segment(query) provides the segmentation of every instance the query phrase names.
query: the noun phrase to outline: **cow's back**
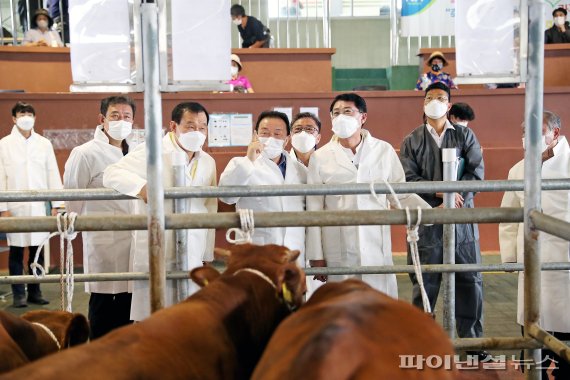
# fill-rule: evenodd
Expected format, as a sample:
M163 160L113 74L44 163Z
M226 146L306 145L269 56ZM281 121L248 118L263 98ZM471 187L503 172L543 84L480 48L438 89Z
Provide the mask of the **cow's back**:
M427 368L421 371L400 368L402 361L401 355L437 355L444 359L447 354L451 359L454 353L453 346L441 328L427 315L410 305L387 296L368 287L357 287L352 279L344 285L335 284L333 290L327 288L328 284L320 288L315 294L316 301L310 301L296 313L284 321L274 334L254 374L253 379L291 379L300 378L323 379L368 379L372 378L441 379L452 378L453 373L443 368L437 370Z

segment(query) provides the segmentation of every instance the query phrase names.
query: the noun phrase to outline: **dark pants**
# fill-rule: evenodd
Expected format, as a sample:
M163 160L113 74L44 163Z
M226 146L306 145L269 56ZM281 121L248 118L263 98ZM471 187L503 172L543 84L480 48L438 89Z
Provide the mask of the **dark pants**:
M89 314L88 316L91 330L90 335L91 340L98 338L106 334L112 330L125 325L131 324L130 313L132 294L130 293L107 294L97 293L91 293L89 304Z
M9 246L9 275L24 275L24 270L23 265L24 259L24 247ZM14 297L23 297L26 293L24 284L12 284L11 286ZM36 252L38 248L37 246L29 246L29 255L27 263L27 273L31 275L32 273L30 268L30 264L33 263ZM38 284L27 284L28 296L41 296L40 285ZM43 266L44 264L44 254L42 250L38 260L38 263Z
M547 372L547 370L550 366L552 360L545 360L547 356L555 361L555 368L552 372L553 378L557 380L570 379L570 364L556 354L552 351L547 349L541 349L541 363L538 365L542 368L541 371L541 378L544 380L549 379ZM549 331L553 336L562 341L570 341L570 333L565 333ZM524 360L524 349L521 353L521 361ZM524 328L525 327L521 326L521 332L524 337ZM524 373L524 365L522 365L521 368Z

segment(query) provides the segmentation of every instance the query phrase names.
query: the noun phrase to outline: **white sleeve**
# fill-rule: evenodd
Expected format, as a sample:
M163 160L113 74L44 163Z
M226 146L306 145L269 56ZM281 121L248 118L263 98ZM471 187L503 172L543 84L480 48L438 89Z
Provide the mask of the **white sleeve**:
M219 186L245 186L249 184L249 180L255 169L253 162L247 157L236 157L231 160L221 175L220 179ZM239 201L240 197L227 197L219 199L226 204L235 204Z
M307 230L306 253L306 260L324 260L324 255L322 247L322 227L308 227ZM310 160L308 168L307 183L310 184L324 184L319 173L319 164L316 156L313 154ZM307 211L320 211L324 210L324 196L306 196L307 207Z
M499 238L501 259L503 263L512 263L517 262L517 240L519 228L519 223L499 223ZM522 207L521 202L514 192L505 192L501 203L501 207Z
M48 188L54 190L58 190L63 189L63 185L54 151L51 142L48 141L47 152L47 159L46 166L47 172ZM65 201L52 201L52 208L61 208L65 206Z
M103 186L114 189L121 193L134 197L138 196L141 190L146 184L146 149L136 149L114 164L110 165L105 169L103 177Z
M428 209L432 207L417 194L409 193L398 193L396 195L403 209L407 207L411 210L416 210L418 206L423 209ZM391 168L391 173L388 182L395 183L402 182L406 182L405 174L401 162L394 149L392 148L390 152ZM397 202L391 194L387 194L387 198L393 208L397 208Z
M86 189L92 178L91 169L84 155L76 148L72 150L72 151L65 165L64 174L64 189ZM66 211L71 212L75 212L81 215L85 201L65 201Z

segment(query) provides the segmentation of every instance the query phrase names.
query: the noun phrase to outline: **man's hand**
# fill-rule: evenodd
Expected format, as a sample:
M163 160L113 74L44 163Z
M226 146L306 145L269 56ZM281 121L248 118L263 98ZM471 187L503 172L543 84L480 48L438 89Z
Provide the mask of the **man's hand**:
M11 217L13 216L11 212L7 210L8 211L4 211L0 212L0 217Z
M147 185L145 184L141 189L137 197L144 201L146 204L147 202Z
M258 159L261 154L263 150L263 145L259 140L257 134L258 133L254 131L251 143L248 146L247 151L247 155L248 159L252 162L254 162Z
M464 199L461 194L457 193L455 193L455 208L462 208L464 203Z
M326 260L310 260L310 266L313 267L326 267L327 265ZM316 275L315 274L314 279L322 282L327 282L328 276L326 275Z
M57 215L59 211L59 209L57 208L51 208L51 215L53 216L57 216Z
M41 40L37 41L36 46L41 46L46 47L48 46L47 42L43 39L39 39Z

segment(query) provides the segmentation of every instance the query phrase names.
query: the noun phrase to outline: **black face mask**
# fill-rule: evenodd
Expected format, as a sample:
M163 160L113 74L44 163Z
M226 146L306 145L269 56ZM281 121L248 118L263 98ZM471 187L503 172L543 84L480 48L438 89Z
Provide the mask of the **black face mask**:
M437 72L441 70L443 68L438 64L433 64L431 67L433 71Z

